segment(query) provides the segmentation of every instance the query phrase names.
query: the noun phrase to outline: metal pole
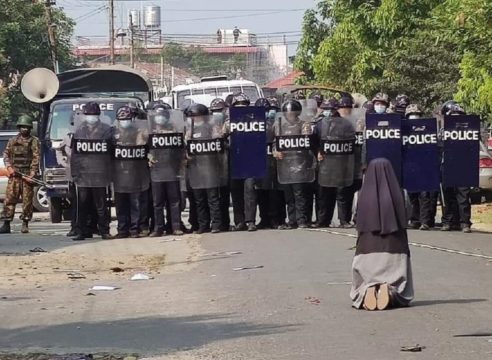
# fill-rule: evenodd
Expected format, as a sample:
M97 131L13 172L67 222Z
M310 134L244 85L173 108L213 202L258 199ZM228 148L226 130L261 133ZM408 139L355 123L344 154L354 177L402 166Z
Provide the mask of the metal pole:
M114 0L109 0L109 35L110 39L109 43L110 47L110 61L111 65L115 65L115 47L114 20Z
M164 60L162 54L160 57L160 86L163 87L164 85Z
M134 34L133 21L131 13L130 14L130 55L130 67L133 68L134 68Z
M51 55L53 64L53 68L56 74L57 72L58 74L58 65L56 53L56 45L55 26L53 23L51 8L51 5L55 3L53 2L52 4L52 0L46 0L45 3L45 11L48 29L49 40L51 51Z

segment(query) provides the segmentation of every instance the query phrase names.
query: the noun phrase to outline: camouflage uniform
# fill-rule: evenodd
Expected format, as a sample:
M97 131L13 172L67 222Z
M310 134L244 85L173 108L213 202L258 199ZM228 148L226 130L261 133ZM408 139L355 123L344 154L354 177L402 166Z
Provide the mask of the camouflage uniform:
M10 167L17 173L9 177L2 216L3 220L12 221L15 213L15 208L20 196L22 197L23 209L20 219L26 221L32 220L33 206L34 184L30 183L22 178L20 174L26 175L33 177L38 174L40 158L40 144L38 138L31 135L25 139L20 134L15 137L10 139L3 154L6 169Z

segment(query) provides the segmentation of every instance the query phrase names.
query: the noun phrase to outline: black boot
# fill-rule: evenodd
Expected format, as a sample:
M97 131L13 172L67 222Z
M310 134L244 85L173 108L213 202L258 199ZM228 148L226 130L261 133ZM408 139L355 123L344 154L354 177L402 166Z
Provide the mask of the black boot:
M22 233L24 234L29 233L28 222L29 221L24 220L22 225L21 232Z
M4 226L0 227L0 234L7 234L11 233L10 223L11 222L6 220L3 225Z

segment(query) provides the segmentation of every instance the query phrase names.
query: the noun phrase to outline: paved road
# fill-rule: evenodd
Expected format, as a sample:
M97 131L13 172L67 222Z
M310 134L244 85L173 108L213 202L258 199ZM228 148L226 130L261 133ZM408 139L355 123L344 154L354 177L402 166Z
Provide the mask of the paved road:
M8 352L46 351L60 353L113 351L119 353L137 353L143 356L165 359L458 359L492 359L492 236L488 234L470 234L410 231L416 298L413 307L383 312L356 311L350 307L349 294L354 240L352 230L328 232L301 231L259 231L255 233L227 233L185 238L180 241L152 242L144 239L103 242L96 240L83 244L75 244L60 235L66 228L33 223L33 235L0 237L0 253L26 253L35 244L53 253L86 254L91 248L102 247L96 252L103 259L111 254L121 255L165 252L167 256L163 270L154 272L155 280L139 282L128 281L128 274L117 278L95 271L94 277L80 280L59 280L37 287L22 287L22 277L15 280L16 286L0 286L0 350ZM122 289L86 297L91 285L109 283ZM402 353L399 348L417 344L427 347L420 353ZM9 266L14 256L0 255L0 267ZM264 266L257 269L237 271L232 269L246 266ZM479 333L491 336L454 337Z

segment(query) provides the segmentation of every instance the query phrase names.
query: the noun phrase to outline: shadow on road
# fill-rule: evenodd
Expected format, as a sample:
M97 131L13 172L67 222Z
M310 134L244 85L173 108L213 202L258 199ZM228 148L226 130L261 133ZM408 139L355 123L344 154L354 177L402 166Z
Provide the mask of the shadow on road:
M447 299L443 300L427 300L415 301L411 303L412 308L413 307L428 306L436 305L451 304L464 304L482 302L488 301L488 299Z
M257 324L240 321L235 321L230 317L218 314L178 317L150 317L90 323L82 322L59 325L29 327L11 330L7 329L0 329L0 348L4 351L26 351L35 348L70 351L110 351L117 348L119 352L138 352L142 355L149 355L161 353L194 349L213 342L246 337L277 334L295 330L300 325L287 325Z

